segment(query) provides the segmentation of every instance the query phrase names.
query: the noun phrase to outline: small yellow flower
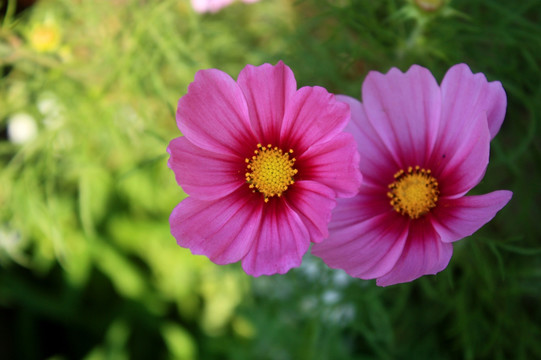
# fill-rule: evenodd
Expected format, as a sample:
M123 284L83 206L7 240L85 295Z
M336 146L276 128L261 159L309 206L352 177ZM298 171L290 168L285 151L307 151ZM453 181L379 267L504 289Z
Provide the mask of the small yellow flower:
M47 23L34 24L28 34L28 39L30 47L39 52L52 52L58 49L60 45L61 39L61 34L58 25L52 22L45 22Z

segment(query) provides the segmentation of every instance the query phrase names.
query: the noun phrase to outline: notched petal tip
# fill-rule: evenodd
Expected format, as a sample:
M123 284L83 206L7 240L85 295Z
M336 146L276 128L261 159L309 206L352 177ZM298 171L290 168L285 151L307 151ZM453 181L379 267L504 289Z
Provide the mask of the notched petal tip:
M473 73L468 65L462 63L452 66L445 75L441 86L444 94L449 92L451 94L448 100L463 108L460 113L465 116L475 116L475 112L481 111L486 113L486 120L488 124L491 140L497 134L504 120L507 106L507 97L501 82L497 81L488 81L486 76L482 73ZM461 96L465 99L461 101L457 101Z

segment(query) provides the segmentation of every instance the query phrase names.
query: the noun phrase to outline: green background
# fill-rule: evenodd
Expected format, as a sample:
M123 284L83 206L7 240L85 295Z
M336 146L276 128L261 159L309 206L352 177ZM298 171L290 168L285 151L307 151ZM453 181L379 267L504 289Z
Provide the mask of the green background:
M541 359L541 210L541 128L541 1L454 0L433 11L424 11L411 0L263 0L254 4L236 3L215 14L196 14L186 0L44 0L22 11L16 11L16 1L0 1L4 13L0 33L0 357L4 359ZM281 276L253 278L243 273L238 264L218 266L177 246L169 231L168 216L184 195L167 166L167 142L180 135L174 120L176 104L199 69L216 67L235 77L246 64L276 63L280 59L293 69L299 87L320 85L332 92L359 97L362 81L369 70L387 71L394 66L406 71L412 63L428 67L440 82L449 67L462 61L491 80L501 81L508 95L508 109L503 127L491 145L491 160L485 177L472 193L484 193L500 189L511 189L515 196L496 218L473 236L455 244L455 253L447 269L435 276L427 276L410 283L383 288L326 268L319 259L307 254L301 267ZM9 124L21 112L33 118L37 127L36 137L21 144L10 141Z

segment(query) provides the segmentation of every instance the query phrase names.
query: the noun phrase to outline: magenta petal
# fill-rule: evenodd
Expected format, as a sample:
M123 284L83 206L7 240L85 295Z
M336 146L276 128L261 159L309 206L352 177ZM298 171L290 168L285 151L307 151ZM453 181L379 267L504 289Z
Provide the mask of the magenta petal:
M435 274L446 268L449 262L453 252L452 245L441 241L439 236L434 229L428 220L411 221L409 229L409 234L401 256L394 267L385 275L377 279L377 285L382 286L387 286L399 283L408 282L418 278L424 275Z
M264 207L264 212L259 231L249 252L242 260L242 266L245 272L254 276L266 275L270 275L278 273L283 274L292 268L297 267L301 264L302 258L309 246L310 242L310 234L299 216L285 202L280 199L271 199Z
M439 182L441 193L451 197L460 197L477 185L484 175L489 160L490 138L485 114L478 114L478 118L462 118L458 113L449 118L443 118L437 143L432 154L429 167ZM453 105L446 102L443 108L451 108Z
M476 196L468 196L455 199L440 199L432 217L433 226L440 236L443 242L453 242L471 235L493 218L499 210L500 210L508 203L512 196L512 192L504 190L500 190L488 194Z
M312 146L303 154L299 157L299 161L304 164L301 171L303 179L308 179L316 181L325 185L334 190L337 197L349 197L353 196L358 192L362 178L359 168L359 154L357 150L357 145L352 135L347 133L341 133L328 142Z
M444 107L444 120L454 120L460 117L467 119L476 118L479 113L485 113L487 118L491 139L497 134L501 126L505 116L507 101L506 95L500 81L488 82L486 78L482 73L472 74L470 68L465 64L459 64L450 68L447 72L442 82L441 87L443 100L448 106Z
M226 196L244 184L245 180L242 173L239 177L239 165L244 166L243 159L227 154L211 152L200 148L192 144L189 140L184 137L172 139L167 150L171 156L168 162L168 166L173 170L178 183L186 193L201 200L213 200Z
M225 152L242 156L246 154L246 147L250 148L257 144L250 125L247 105L242 90L230 76L223 72L215 69L199 70L195 76L195 80L189 85L187 94L179 100L176 116L178 126L182 133L196 146L215 152Z
M405 217L400 216L389 210L388 203L383 212L373 214L373 217L366 218L368 212L365 208L374 205L381 207L381 202L374 204L374 199L369 196L360 195L351 199L338 199L338 204L333 214L329 229L330 233L329 238L318 244L313 245L311 253L321 258L328 266L345 270L349 275L365 279L376 278L385 274L394 267L402 252L408 233L408 221Z
M357 144L358 150L361 155L360 166L360 170L363 177L363 187L365 183L382 184L387 188L388 182L393 182L393 176L402 166L401 161L397 155L393 153L393 150L386 147L383 141L375 130L373 126L368 120L363 106L357 99L342 95L337 95L338 100L349 104L351 112L351 120L343 130L353 135Z
M217 264L226 264L236 262L243 258L252 246L261 222L262 210L262 201L256 201L249 195L240 190L216 201L202 201L189 197L183 200L173 211L170 217L171 232L180 246L191 250L193 254L204 255Z
M393 152L400 160L401 168L409 166L424 166L436 141L441 105L441 94L437 82L428 70L414 64L405 74L393 67L386 75L375 72L370 72L363 83L362 90L364 109L369 120L385 146Z
M350 116L349 109L347 105L341 102L337 101L334 95L329 93L323 88L317 87L304 87L298 90L291 99L287 106L281 131L281 142L280 146L286 146L294 150L296 155L302 154L307 149L314 144L328 141L342 131L346 124Z
M290 68L281 61L275 66L265 64L257 67L248 64L240 73L238 79L238 84L242 90L247 102L252 126L259 142L266 144L271 144L278 145L281 128L285 110L288 100L293 96L296 91L296 81Z
M328 230L327 226L331 218L331 213L336 204L335 195L332 190L325 186L313 181L298 181L288 190L287 197L287 202L291 208L300 216L304 224L307 228L310 234L310 241L318 243L328 236Z

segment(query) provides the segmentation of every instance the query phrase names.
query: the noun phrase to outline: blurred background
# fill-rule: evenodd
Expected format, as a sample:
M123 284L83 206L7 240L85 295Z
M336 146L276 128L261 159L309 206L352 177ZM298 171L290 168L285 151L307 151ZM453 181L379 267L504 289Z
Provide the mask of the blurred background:
M541 1L473 0L262 0L252 3L237 1L222 9L207 9L187 0L4 0L0 2L0 316L0 359L13 359L517 359L541 358L541 147ZM281 276L253 278L243 273L239 265L218 266L177 246L169 231L168 215L184 196L167 165L166 147L171 139L180 135L174 119L176 104L199 68L219 68L235 78L246 64L276 63L280 58L293 69L299 86L321 85L333 92L359 97L362 81L369 70L387 71L393 65L405 71L412 63L428 67L440 82L448 67L463 61L492 80L501 80L509 98L506 119L491 148L491 161L484 179L473 192L484 193L499 189L511 189L515 195L507 207L475 235L455 244L455 253L448 268L437 275L386 288L325 268L320 260L307 253L301 267Z

